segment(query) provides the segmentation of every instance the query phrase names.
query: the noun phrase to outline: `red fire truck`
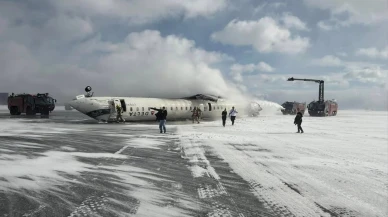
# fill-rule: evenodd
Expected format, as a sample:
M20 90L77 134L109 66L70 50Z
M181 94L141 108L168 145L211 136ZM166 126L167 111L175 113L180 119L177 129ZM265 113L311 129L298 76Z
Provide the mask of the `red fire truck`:
M56 100L51 97L48 96L48 93L42 94L39 93L35 95L25 93L23 94L19 94L15 95L12 93L13 94L8 97L8 108L10 112L11 115L19 115L23 113L27 115L36 115L34 114L39 113L42 115L49 115L50 112L54 110Z

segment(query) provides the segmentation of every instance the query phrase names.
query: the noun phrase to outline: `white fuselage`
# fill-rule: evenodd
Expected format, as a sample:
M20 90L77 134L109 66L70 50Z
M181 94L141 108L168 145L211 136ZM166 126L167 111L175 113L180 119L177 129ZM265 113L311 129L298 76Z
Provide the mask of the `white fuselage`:
M221 118L221 114L224 109L229 113L233 105L240 114L244 113L244 107L222 99L218 99L217 101L197 99L174 99L152 98L124 97L82 97L82 95L76 99L69 102L69 105L80 112L100 121L109 122L116 119L117 112L115 108L118 106L123 110L122 117L127 121L156 121L155 113L158 112L150 108L155 108L159 109L165 107L168 113L167 116L167 120L178 120L191 119L193 108L196 107L201 109L202 113L201 117L205 119L217 119Z

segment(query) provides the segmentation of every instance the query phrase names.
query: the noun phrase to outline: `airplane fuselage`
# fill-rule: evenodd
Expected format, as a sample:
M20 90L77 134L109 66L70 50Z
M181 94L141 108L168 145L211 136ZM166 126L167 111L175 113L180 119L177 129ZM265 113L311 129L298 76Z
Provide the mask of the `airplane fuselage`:
M73 108L86 115L99 121L108 122L116 119L117 112L115 108L118 106L122 108L122 117L127 121L156 121L156 111L150 108L160 108L165 107L168 113L167 120L179 120L192 119L192 112L195 107L200 108L202 112L201 118L206 119L220 119L222 111L226 108L228 114L234 105L239 114L244 114L244 107L224 99L219 99L215 101L211 100L197 99L177 99L126 97L82 97L82 95L68 103L73 107Z

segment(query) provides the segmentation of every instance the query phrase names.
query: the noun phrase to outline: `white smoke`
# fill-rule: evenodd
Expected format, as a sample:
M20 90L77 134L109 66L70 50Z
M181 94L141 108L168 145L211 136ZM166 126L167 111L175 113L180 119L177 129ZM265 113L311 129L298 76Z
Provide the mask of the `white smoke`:
M283 109L283 107L277 103L266 100L260 99L257 97L257 93L253 94L250 93L239 89L236 84L231 83L227 83L228 87L229 87L227 92L228 94L227 98L232 101L235 102L245 109L244 113L245 115L249 115L256 110L259 111L259 115L276 115L281 114L281 109Z
M275 115L282 114L281 111L282 108L283 110L283 107L277 103L265 100L254 99L251 101L258 103L262 109L260 112L260 115Z

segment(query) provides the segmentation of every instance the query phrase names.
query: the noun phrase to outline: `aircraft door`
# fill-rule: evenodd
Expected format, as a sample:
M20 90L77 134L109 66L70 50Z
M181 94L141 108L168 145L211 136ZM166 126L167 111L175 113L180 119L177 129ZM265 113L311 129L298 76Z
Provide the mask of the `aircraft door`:
M108 101L111 115L115 114L113 115L116 115L117 114L116 107L117 106L121 107L121 103L119 99L112 99L114 100L110 100Z

